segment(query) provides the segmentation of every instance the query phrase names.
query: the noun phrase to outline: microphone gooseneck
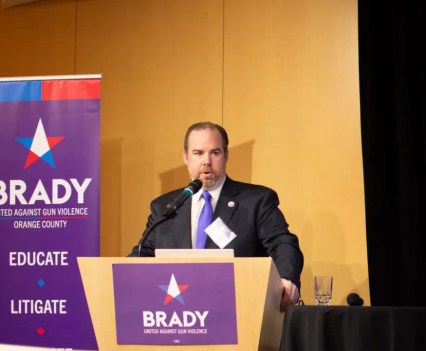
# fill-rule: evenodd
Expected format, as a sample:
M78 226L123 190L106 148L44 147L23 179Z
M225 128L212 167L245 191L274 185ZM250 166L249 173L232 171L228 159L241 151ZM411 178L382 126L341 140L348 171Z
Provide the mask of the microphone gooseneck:
M138 247L138 257L141 257L141 254L142 248L146 242L150 234L158 225L173 217L174 216L170 216L168 217L163 217L158 220L158 221L153 223L150 227L146 229L142 237L139 242Z

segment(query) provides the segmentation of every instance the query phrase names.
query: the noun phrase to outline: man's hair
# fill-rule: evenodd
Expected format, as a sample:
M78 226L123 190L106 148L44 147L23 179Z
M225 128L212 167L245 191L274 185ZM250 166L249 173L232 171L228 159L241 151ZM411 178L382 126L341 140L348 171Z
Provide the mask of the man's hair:
M195 130L202 130L206 129L217 130L220 134L222 138L223 144L223 149L226 154L228 151L228 147L229 141L227 133L225 129L221 126L217 124L215 124L211 122L199 122L190 126L187 131L185 136L184 143L184 151L187 152L188 150L188 141L190 133Z

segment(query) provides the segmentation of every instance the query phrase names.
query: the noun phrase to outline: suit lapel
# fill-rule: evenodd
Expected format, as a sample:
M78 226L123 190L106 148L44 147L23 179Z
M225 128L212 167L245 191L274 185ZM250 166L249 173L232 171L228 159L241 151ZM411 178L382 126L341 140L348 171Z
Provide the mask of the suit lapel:
M173 228L174 233L173 237L175 238L175 245L174 247L183 249L184 248L192 248L191 235L191 203L192 199L187 201L179 210L177 214L173 221L174 221Z

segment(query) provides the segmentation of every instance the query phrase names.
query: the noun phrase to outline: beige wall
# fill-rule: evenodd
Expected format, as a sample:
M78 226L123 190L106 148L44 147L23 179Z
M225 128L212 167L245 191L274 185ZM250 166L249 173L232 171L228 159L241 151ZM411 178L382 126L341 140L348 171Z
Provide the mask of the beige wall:
M187 126L197 120L210 120L224 125L230 135L230 152L229 175L236 179L267 185L277 190L291 230L298 235L305 258L302 295L306 303L313 304L313 274L331 274L335 276L333 304L344 304L347 293L357 292L369 303L361 149L358 82L357 21L357 0L351 0L82 0L46 0L36 3L0 11L0 77L15 76L102 73L101 164L101 255L106 256L125 256L139 239L149 213L149 202L160 193L187 183L188 179L182 161L182 138Z

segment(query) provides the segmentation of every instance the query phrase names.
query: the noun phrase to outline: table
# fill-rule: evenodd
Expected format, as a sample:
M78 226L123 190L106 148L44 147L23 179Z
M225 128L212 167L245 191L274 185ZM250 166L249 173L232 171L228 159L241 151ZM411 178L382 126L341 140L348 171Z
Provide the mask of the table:
M332 351L336 350L351 351L426 351L426 307L369 307L347 306L290 306L285 314L280 351Z

